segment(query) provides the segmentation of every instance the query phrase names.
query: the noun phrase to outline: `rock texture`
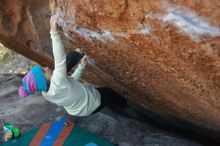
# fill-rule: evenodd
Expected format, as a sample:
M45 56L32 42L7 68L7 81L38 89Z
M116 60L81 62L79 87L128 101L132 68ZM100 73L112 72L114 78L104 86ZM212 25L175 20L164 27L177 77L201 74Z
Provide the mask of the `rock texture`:
M116 113L106 108L101 112L95 114L91 116L82 118L77 118L76 123L80 126L88 130L96 133L100 136L120 146L150 146L155 145L159 146L168 145L196 146L200 146L200 144L176 135L170 132L165 131L157 128L149 124L147 124L131 119L127 118ZM17 92L18 82L21 78L14 75L0 75L1 86L0 87L0 132L2 136L2 126L4 122L9 122L17 127L24 133L28 131L33 128L41 127L46 122L58 120L67 114L64 109L48 102L41 96L37 95L32 96L26 99L19 99ZM71 118L76 119L76 116Z
M165 1L145 0L79 0L57 0L57 10L56 14L59 15L59 24L63 33L63 37L67 50L70 48L80 47L93 59L90 64L104 80L109 81L108 85L119 89L125 90L131 94L130 98L141 106L163 115L182 119L201 127L218 132L220 131L220 75L219 71L220 67L220 1L216 0L211 1L201 0L163 0ZM52 64L51 42L49 35L49 22L50 14L48 0L1 0L0 5L0 41L6 46L34 60L43 65L48 65Z

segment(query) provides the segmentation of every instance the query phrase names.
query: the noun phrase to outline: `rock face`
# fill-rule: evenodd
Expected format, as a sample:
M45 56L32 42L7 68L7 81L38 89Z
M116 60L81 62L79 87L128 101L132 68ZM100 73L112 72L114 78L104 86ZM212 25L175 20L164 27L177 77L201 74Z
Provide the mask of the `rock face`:
M93 59L90 64L109 81L108 85L115 86L115 83L131 94L130 98L141 106L163 115L181 119L210 130L216 131L220 131L220 65L220 1L216 0L211 1L201 0L169 0L163 1L147 0L124 0L120 1L114 0L70 0L57 0L57 10L56 14L59 15L59 24L63 33L63 38L66 48L71 48L80 47ZM0 5L0 41L6 46L34 60L43 65L48 65L52 64L51 57L52 57L50 36L49 35L49 21L50 15L49 4L48 0L1 0Z

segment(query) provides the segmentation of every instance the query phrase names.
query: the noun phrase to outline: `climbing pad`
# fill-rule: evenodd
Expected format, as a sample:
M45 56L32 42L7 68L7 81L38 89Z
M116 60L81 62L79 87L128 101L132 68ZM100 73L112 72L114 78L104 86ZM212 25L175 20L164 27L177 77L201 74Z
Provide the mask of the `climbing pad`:
M68 146L84 146L88 145L107 146L114 146L111 143L95 134L88 131L76 125L75 124L69 117L65 117L61 119L52 123L47 123L42 126L43 127L33 129L26 133L20 136L19 138L0 144L0 146L12 146L10 145L17 146Z

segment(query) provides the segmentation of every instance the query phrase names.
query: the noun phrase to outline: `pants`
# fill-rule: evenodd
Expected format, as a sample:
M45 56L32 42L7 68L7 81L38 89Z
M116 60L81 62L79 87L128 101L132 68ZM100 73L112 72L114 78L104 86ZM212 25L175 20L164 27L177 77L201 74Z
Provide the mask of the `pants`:
M67 68L67 72L71 71L72 68L83 58L84 54L85 53L81 53L74 51L69 52L66 56L66 62ZM55 69L53 65L51 68L53 71Z
M112 109L122 109L127 107L127 102L125 98L124 98L120 95L111 89L106 87L102 87L100 88L96 88L99 92L101 95L101 103L99 107L93 112L93 114L98 112L102 110L103 108L107 106L108 107Z

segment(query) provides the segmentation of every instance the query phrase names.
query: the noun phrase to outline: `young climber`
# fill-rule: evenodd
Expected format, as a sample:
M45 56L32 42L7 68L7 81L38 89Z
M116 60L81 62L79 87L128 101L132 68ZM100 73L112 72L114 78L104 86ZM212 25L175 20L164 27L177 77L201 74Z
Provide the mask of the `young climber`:
M19 94L21 97L25 97L37 91L41 91L44 98L49 101L56 104L64 107L67 112L71 115L80 116L87 116L96 112L100 111L103 107L108 106L117 106L121 108L126 107L127 103L125 99L118 94L112 90L108 88L95 88L89 85L80 82L79 80L82 73L84 69L87 64L87 55L82 58L80 63L71 76L67 76L67 59L62 41L57 28L57 16L52 16L50 21L51 29L50 33L51 35L53 49L54 61L55 67L53 71L48 67L43 67L37 66L33 67L30 71L22 80L22 87L19 88ZM71 63L70 63L72 67L76 63Z

